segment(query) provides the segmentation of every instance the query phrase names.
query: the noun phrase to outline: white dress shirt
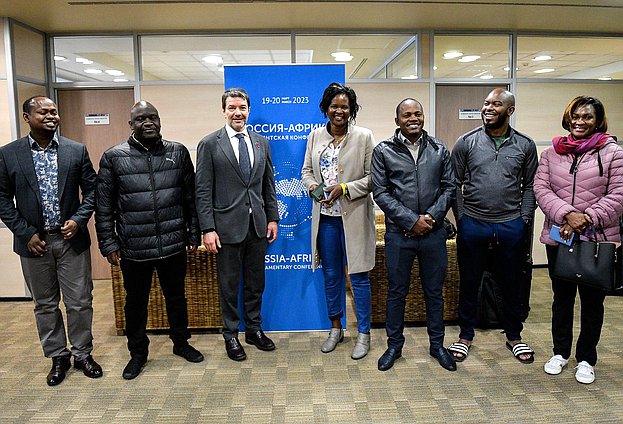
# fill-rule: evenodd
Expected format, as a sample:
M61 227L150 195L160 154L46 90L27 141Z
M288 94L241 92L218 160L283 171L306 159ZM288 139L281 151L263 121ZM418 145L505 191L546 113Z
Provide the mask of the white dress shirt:
M236 158L239 162L239 140L237 136L235 136L239 133L228 125L224 125L226 130ZM244 137L249 155L250 163L252 169L254 162L254 153L250 137L246 129L240 132Z

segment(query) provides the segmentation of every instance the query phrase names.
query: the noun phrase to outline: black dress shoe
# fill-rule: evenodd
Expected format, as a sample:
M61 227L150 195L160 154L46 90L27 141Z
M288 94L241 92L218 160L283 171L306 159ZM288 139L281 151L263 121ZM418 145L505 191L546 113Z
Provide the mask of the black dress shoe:
M74 359L74 367L83 371L84 375L90 378L97 378L102 377L103 371L100 365L95 361L91 355L89 355L82 360Z
M437 349L431 348L429 351L430 355L438 360L439 364L445 369L451 371L456 371L457 369L456 362L452 355L448 351L445 347L441 347Z
M190 362L196 363L204 361L204 356L196 349L187 343L183 345L174 345L173 350L174 354L182 357Z
M273 341L265 335L263 331L261 330L249 331L245 333L245 342L248 344L255 345L259 349L263 351L271 351L275 349L275 345Z
M122 375L124 379L129 380L136 378L140 373L142 369L146 362L146 359L134 357L132 357L124 369Z
M384 353L378 360L378 369L381 371L385 371L390 369L393 365L395 360L401 357L401 349L392 348L388 348Z
M225 340L226 351L229 358L235 361L241 361L246 359L246 354L237 337L234 337L228 340Z
M50 386L54 386L60 384L64 380L66 375L66 371L70 369L71 365L70 358L69 356L60 356L52 358L52 367L50 371L47 376L47 384Z

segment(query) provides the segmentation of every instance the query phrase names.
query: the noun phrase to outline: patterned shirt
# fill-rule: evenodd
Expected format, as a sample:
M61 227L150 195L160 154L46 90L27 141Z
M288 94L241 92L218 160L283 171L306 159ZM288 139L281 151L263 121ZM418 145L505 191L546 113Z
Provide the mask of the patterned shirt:
M58 188L58 140L56 134L46 148L42 148L29 134L29 139L31 146L32 157L39 188L42 205L44 221L44 227L46 230L60 227L62 225L59 195Z
M328 187L338 184L338 158L342 143L338 144L336 148L333 143L330 143L320 156L320 169L324 184ZM341 209L339 199L330 206L326 203L321 204L321 213L325 215L334 216L341 216Z

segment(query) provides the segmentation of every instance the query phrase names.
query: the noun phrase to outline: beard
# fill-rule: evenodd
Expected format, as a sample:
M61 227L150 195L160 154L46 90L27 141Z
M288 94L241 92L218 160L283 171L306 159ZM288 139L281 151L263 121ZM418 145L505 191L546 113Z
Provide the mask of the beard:
M482 114L482 117L485 128L489 129L494 130L501 128L505 125L506 125L508 121L510 116L507 112L503 112L505 113L499 115L497 120L487 122L485 119L484 114Z

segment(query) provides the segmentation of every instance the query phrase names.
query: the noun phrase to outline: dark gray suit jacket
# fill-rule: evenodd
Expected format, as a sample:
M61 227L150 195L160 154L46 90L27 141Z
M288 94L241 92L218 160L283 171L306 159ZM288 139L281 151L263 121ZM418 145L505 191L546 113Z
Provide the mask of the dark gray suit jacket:
M222 243L239 243L243 241L249 228L249 208L252 209L254 226L258 237L266 237L267 222L279 220L274 178L274 173L269 144L266 138L252 131L248 131L253 146L254 162L249 182L245 184L225 127L203 138L198 145L196 179L196 204L201 231L216 230Z
M14 251L22 257L35 257L28 251L27 244L35 233L43 234L44 221L39 187L32 158L31 147L27 135L0 148L0 218L14 235ZM77 223L81 230L70 241L72 247L78 254L89 248L90 241L87 224L94 210L95 183L96 175L84 144L62 137L58 137L58 188L62 222L71 219Z

